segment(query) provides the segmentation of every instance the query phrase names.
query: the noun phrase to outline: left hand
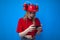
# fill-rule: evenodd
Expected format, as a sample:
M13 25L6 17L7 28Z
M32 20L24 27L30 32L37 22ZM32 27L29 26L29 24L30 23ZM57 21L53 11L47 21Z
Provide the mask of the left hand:
M38 27L37 29L38 31L42 31L42 27Z
M38 30L37 33L38 35L41 31L42 33L42 27L38 27L37 30Z

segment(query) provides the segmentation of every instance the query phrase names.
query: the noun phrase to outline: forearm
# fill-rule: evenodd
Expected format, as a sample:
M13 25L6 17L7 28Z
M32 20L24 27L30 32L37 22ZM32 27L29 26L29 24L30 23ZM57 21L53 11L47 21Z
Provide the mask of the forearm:
M26 30L20 33L19 32L19 36L23 37L24 36L29 32L27 28Z
M42 30L42 27L38 27L37 30L37 34L40 34Z
M39 35L41 33L38 29L37 34Z
M30 32L36 28L31 26L35 26L33 25L34 24L30 25L27 29L22 32L21 32L18 34L22 37L24 36L29 32Z

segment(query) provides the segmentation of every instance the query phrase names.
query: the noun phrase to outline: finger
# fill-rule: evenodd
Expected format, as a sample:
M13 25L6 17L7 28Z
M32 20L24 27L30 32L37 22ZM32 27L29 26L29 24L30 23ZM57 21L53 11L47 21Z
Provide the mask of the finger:
M39 27L37 28L41 28L43 27Z

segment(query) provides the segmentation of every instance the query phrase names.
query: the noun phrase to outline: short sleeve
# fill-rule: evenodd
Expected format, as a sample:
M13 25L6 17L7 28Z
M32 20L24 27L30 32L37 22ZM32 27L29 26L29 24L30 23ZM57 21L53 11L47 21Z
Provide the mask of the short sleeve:
M17 30L16 30L18 33L23 31L22 28L22 19L23 18L19 19L17 27Z
M37 22L37 26L40 26L41 28L41 24L39 19L37 18L36 17Z
M40 27L42 27L40 20L37 18L37 25ZM43 31L42 29L41 32Z

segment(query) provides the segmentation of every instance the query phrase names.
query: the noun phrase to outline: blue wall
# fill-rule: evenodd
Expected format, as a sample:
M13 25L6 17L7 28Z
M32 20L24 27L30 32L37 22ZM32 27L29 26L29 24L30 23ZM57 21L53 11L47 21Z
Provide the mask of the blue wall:
M58 0L37 0L39 1L35 0L30 0L31 2L35 4L36 3L38 3L39 7L40 7L38 13L37 11L36 17L38 17L43 25L42 28L43 26L43 32L39 35L40 36L36 35L36 39L39 40L60 40L60 7L59 3L60 1ZM17 33L16 32L17 25L18 19L24 16L25 15L25 11L23 9L23 5L26 0L0 0L0 40L19 40L20 39Z

